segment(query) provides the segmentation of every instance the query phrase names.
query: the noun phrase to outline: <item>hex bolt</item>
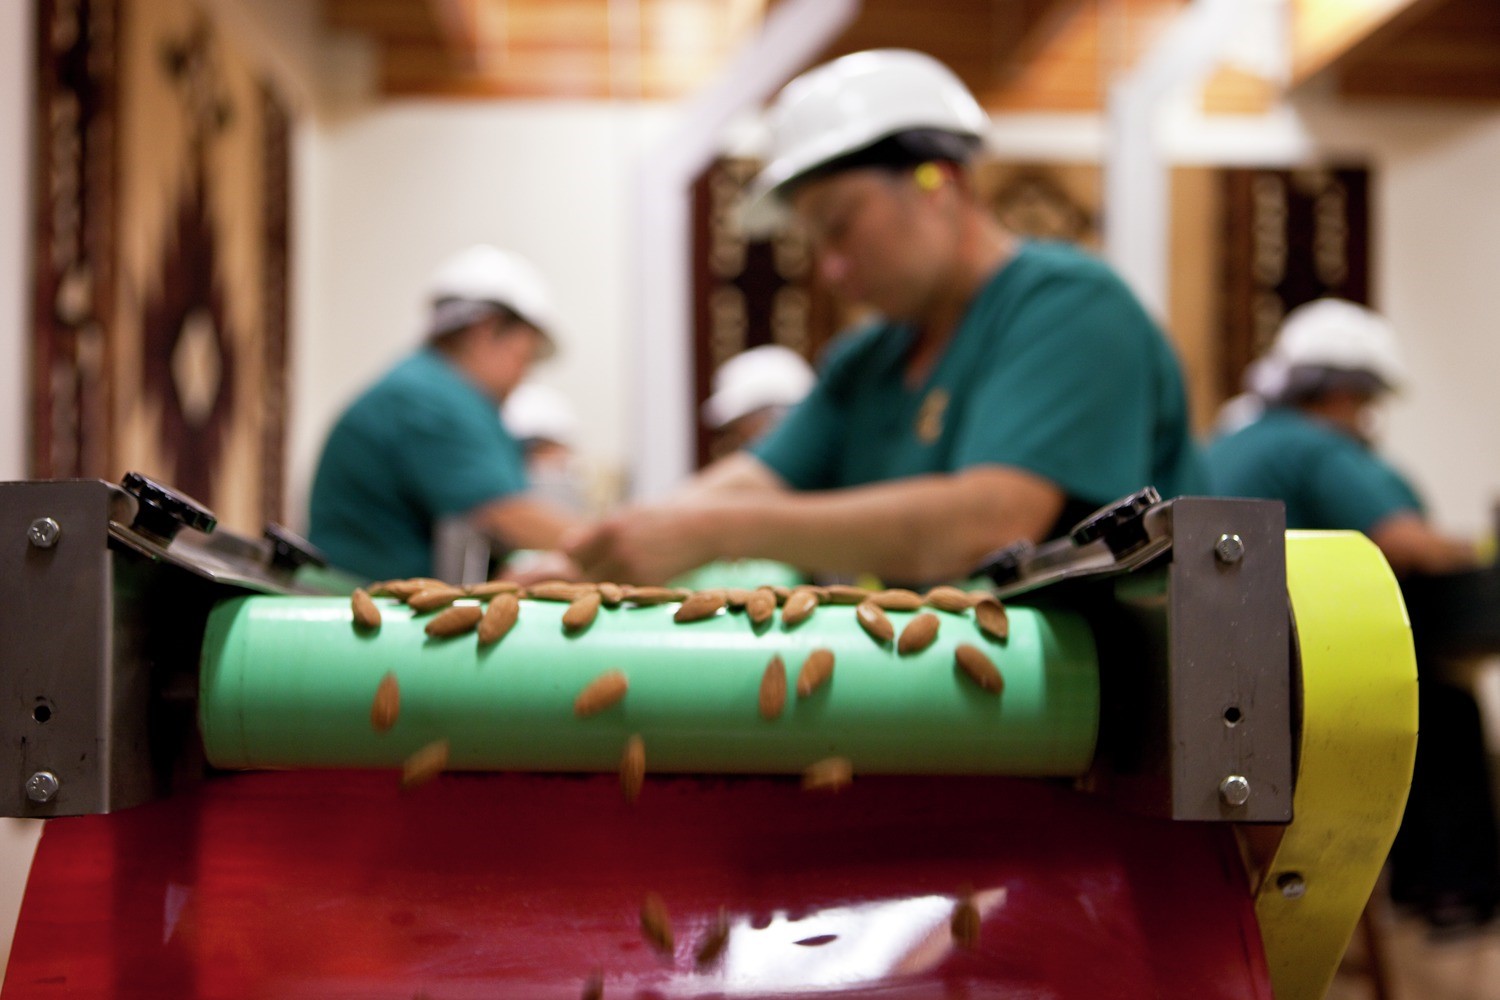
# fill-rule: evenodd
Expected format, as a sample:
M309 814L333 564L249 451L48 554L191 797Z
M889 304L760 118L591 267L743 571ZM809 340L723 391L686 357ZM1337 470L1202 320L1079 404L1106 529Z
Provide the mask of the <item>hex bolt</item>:
M1251 792L1250 783L1246 777L1236 774L1227 775L1219 784L1219 793L1221 800L1230 807L1241 807L1247 802Z
M1306 881L1299 872L1286 872L1278 876L1276 883L1284 898L1291 900L1301 899L1306 891Z
M25 784L26 795L29 800L36 803L47 803L55 797L61 784L52 772L43 770L33 773Z
M1215 545L1215 556L1221 563L1232 564L1238 563L1244 556L1244 544L1239 534L1221 534Z
M49 517L43 517L35 520L30 524L27 534L28 540L34 547L46 549L54 547L59 540L61 529L57 521Z

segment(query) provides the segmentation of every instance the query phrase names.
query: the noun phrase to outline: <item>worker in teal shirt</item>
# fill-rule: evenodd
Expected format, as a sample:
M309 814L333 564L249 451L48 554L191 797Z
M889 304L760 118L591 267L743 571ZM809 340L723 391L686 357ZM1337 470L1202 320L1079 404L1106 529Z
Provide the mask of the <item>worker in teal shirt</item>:
M311 492L310 538L338 567L368 578L397 578L432 575L434 530L445 518L461 518L504 548L555 548L574 519L527 494L528 485L521 448L503 427L499 407L537 359L551 352L552 305L545 283L529 262L491 246L475 246L448 259L434 275L427 344L390 371L349 406L331 430L318 465Z
M786 223L789 209L811 238L820 279L837 295L882 317L832 346L814 391L761 443L709 466L667 504L625 512L574 540L569 552L590 575L649 581L715 558L773 558L818 574L873 573L889 580L918 582L965 576L987 554L1014 541L1052 538L1088 511L1151 484L1167 495L1204 491L1203 471L1190 436L1183 380L1166 340L1119 279L1100 262L1065 246L1024 243L1002 228L977 193L969 165L990 123L972 96L948 68L915 51L881 50L853 54L812 70L786 86L771 113L773 154L753 186L745 222L760 230Z
M1404 380L1394 331L1383 317L1353 303L1325 298L1289 312L1270 352L1251 367L1248 398L1232 405L1242 426L1222 434L1206 452L1212 489L1223 495L1283 500L1289 529L1359 530L1374 541L1399 577L1468 569L1478 561L1471 545L1441 535L1428 522L1416 492L1400 474L1373 451L1366 436L1373 407ZM1418 657L1420 738L1407 808L1392 854L1390 888L1395 901L1415 907L1433 926L1444 929L1488 922L1500 904L1500 856L1481 720L1472 692L1448 678L1440 665ZM1423 635L1413 637L1421 650Z
M1358 530L1372 539L1397 573L1450 571L1474 566L1476 559L1472 545L1445 537L1430 526L1417 493L1397 471L1374 452L1365 436L1374 406L1402 381L1402 370L1390 324L1372 311L1342 300L1325 299L1298 307L1289 314L1271 351L1252 368L1250 383L1262 413L1244 426L1218 437L1206 451L1211 490L1217 495L1279 499L1285 503L1288 529Z

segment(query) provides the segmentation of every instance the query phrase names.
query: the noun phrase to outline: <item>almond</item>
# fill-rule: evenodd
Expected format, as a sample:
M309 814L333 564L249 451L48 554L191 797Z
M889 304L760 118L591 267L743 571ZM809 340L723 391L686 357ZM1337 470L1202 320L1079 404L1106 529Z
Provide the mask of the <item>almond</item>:
M354 625L358 628L364 630L373 630L379 628L382 620L381 613L368 592L363 589L355 589L351 596L351 607Z
M979 628L982 632L996 640L1005 641L1008 636L1008 617L1001 603L992 597L987 596L974 605L974 615Z
M491 580L486 582L468 585L463 588L468 596L484 599L489 598L502 594L517 594L521 589L520 585L512 581L498 580Z
M770 588L776 596L779 604L785 602L792 592L791 588L783 585L770 585Z
M817 593L807 588L797 588L786 598L782 613L783 625L788 628L793 628L807 620L819 605Z
M427 635L434 638L449 638L465 634L474 629L481 619L484 612L477 604L465 604L448 608L429 621L425 629Z
M774 617L777 605L776 594L770 588L762 587L754 591L749 595L745 606L748 618L757 626L766 624Z
M561 617L563 626L569 633L583 630L593 623L598 613L602 598L598 592L591 592L575 598Z
M877 643L884 644L893 640L895 634L893 625L882 609L872 601L866 600L856 607L856 616L860 625Z
M406 581L389 581L372 586L369 590L372 596L387 596L405 602L425 587Z
M422 747L405 759L402 769L401 786L405 791L426 783L436 777L447 768L449 757L449 740L440 739Z
M640 915L641 928L645 938L658 952L669 956L674 950L674 938L669 915L663 900L657 893L648 893L643 902Z
M465 596L461 588L442 584L424 588L411 595L407 600L407 604L417 613L425 613L438 610Z
M678 623L689 623L713 617L725 607L727 598L724 590L706 590L693 593L683 602L674 615L674 621Z
M785 706L787 687L786 671L781 655L773 655L764 671L759 690L759 712L764 719L773 720L780 716Z
M923 604L923 597L911 590L903 589L887 589L875 593L869 598L884 610L915 611L921 608Z
M406 602L414 595L423 590L439 587L447 586L446 582L428 578L411 578L409 579L387 581L371 589L372 596L390 596Z
M750 590L741 588L729 588L724 591L726 596L726 605L731 609L736 610L743 609L747 604L752 593Z
M519 612L519 597L513 593L499 594L491 600L478 625L478 635L479 643L485 645L497 642L507 634L516 623Z
M623 588L622 600L643 606L660 604L683 600L683 594L676 588L671 588L655 586L627 586Z
M596 588L591 584L586 584L555 580L541 582L527 587L525 593L527 597L536 600L569 603L583 595L595 592Z
M799 697L808 697L831 678L835 663L834 653L829 649L820 647L811 651L805 659L799 672L796 689Z
M387 672L378 683L372 704L370 717L372 728L377 732L383 733L390 730L395 725L399 715L400 701L399 686L395 672Z
M940 624L938 617L929 611L916 616L903 628L898 641L898 653L902 655L911 655L922 651L929 647L936 638L939 630Z
M620 768L620 778L623 795L627 803L634 803L642 790L646 764L643 738L639 734L630 736L627 741L622 756Z
M695 951L695 965L701 969L713 965L722 954L728 942L730 931L730 925L726 909L721 907L714 922L708 929Z
M969 644L961 644L955 648L955 658L958 668L983 690L997 694L1003 690L1003 679L998 669L986 654L978 648Z
M804 770L802 785L804 790L813 791L836 792L848 786L852 781L852 764L846 757L834 756L817 761Z
M976 595L952 586L938 586L929 590L925 596L925 600L927 604L940 610L952 613L961 613L968 610L974 603Z
M597 676L581 691L575 700L574 710L575 715L581 718L592 716L604 711L617 704L624 699L628 689L628 680L623 672L617 669L607 671Z
M610 582L601 582L597 586L603 605L611 608L619 605L623 599L623 588L617 584Z
M977 947L980 935L981 921L980 914L971 894L963 894L956 902L950 918L950 931L956 944L966 950L972 950Z
M833 584L824 588L826 595L825 599L828 603L836 605L857 605L870 598L871 592L864 588L849 585Z

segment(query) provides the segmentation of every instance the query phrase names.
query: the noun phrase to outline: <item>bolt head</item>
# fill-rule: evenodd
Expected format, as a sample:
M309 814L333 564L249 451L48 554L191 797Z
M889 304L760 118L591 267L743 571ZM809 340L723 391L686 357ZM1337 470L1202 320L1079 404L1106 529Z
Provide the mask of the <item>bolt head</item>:
M1215 545L1215 556L1221 563L1232 564L1238 563L1244 556L1244 542L1238 534L1222 534Z
M43 517L33 521L28 529L28 541L34 546L40 548L51 548L56 545L61 533L60 524L50 517Z
M27 797L30 801L38 803L46 803L53 799L59 790L60 784L55 775L49 771L39 771L32 774L25 784L25 789Z
M1306 892L1306 882L1299 872L1286 872L1277 877L1277 887L1285 898L1292 900L1301 898Z
M1251 790L1249 780L1241 775L1233 774L1224 778L1219 785L1219 792L1222 802L1231 807L1239 807L1244 805L1250 796Z

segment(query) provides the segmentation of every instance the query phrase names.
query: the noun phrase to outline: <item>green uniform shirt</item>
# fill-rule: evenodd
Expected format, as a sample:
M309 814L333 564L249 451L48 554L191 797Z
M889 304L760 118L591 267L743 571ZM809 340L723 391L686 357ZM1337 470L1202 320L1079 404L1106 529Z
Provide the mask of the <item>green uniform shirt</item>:
M1327 423L1290 408L1272 408L1253 423L1212 443L1206 454L1212 489L1216 495L1278 499L1285 503L1288 529L1353 530L1368 534L1377 524L1396 513L1422 511L1421 500L1404 478L1357 439Z
M432 534L435 520L469 511L489 502L527 489L522 450L503 428L496 403L437 352L426 348L402 362L350 405L329 434L312 486L310 539L340 568L371 578L398 578L430 575L432 568Z
M1166 497L1203 492L1207 483L1190 432L1182 376L1165 338L1120 279L1103 262L1063 244L1027 243L978 293L933 371L919 388L907 385L903 369L915 332L906 324L882 323L842 336L831 346L814 391L752 451L794 489L811 490L853 486L981 465L1011 465L1043 477L1062 489L1069 502L1052 533L1066 530L1081 514L1151 484Z

